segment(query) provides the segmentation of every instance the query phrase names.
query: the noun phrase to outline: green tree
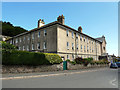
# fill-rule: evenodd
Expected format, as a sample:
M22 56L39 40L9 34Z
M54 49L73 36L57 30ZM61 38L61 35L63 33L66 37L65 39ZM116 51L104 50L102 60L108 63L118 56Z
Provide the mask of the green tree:
M5 50L17 50L17 47L11 44L7 43L3 41L0 41L1 46L2 44L2 49Z
M14 36L24 32L26 32L28 31L22 28L17 26L17 27L12 25L10 22L2 22L1 20L2 24L2 35L13 37Z

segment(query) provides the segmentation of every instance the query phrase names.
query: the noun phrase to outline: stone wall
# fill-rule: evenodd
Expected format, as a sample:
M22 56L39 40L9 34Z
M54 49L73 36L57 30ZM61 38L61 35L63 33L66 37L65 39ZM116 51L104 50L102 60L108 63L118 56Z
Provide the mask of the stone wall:
M45 72L58 71L62 71L63 69L63 63L60 64L50 65L34 66L16 66L18 65L14 66L4 66L3 64L2 68L2 72L3 74L6 73L26 73L41 72ZM88 68L95 68L106 67L110 66L108 64L104 65L106 64L100 65L90 65L90 64L86 67L80 64L72 65L72 64L68 62L67 65L67 69L70 70L76 70Z

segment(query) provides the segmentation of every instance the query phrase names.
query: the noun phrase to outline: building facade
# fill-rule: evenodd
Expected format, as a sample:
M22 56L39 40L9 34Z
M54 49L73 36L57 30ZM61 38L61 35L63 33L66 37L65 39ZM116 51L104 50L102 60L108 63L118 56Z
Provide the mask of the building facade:
M106 41L104 36L103 36L99 38L94 38L87 35L82 32L82 28L81 26L76 30L66 25L65 24L65 19L63 15L62 15L57 18L57 21L55 21L51 23L45 25L44 20L41 20L41 18L38 22L38 27L32 30L18 35L11 38L12 39L5 40L9 43L14 45L18 47L19 51L20 50L32 51L37 52L54 53L59 54L64 60L68 59L73 60L78 57L86 58L91 57L93 57L94 60L98 60L99 56L101 56L105 54L106 52Z

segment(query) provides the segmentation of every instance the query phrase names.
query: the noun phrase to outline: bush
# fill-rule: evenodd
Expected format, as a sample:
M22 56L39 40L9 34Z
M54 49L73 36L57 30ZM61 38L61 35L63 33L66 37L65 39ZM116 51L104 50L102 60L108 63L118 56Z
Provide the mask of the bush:
M74 61L72 61L68 59L66 61L74 65L77 63Z
M75 62L78 64L83 64L83 59L80 57L79 57L75 59Z
M86 66L93 61L93 58L87 58L81 59L83 58L79 57L75 59L75 62L78 64L84 64L84 66Z
M13 50L15 51L11 50L2 50L2 61L3 65L47 65L54 64L58 64L62 62L62 60L60 56L56 54L47 53L33 52L23 51L19 51Z

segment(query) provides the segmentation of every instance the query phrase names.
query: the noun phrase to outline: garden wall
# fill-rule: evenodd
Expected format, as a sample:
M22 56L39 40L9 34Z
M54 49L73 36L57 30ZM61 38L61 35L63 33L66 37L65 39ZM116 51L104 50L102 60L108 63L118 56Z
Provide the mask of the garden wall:
M58 71L62 71L63 69L63 63L60 64L48 65L32 66L28 66L22 65L23 66L13 65L9 66L11 65L3 65L2 67L2 71L3 75L5 73L27 73L42 72L49 72ZM106 67L110 66L107 64L103 64L99 65L95 64L96 65L90 65L90 64L86 67L80 64L78 64L74 65L68 62L67 65L68 70L78 70L88 68L95 68Z

